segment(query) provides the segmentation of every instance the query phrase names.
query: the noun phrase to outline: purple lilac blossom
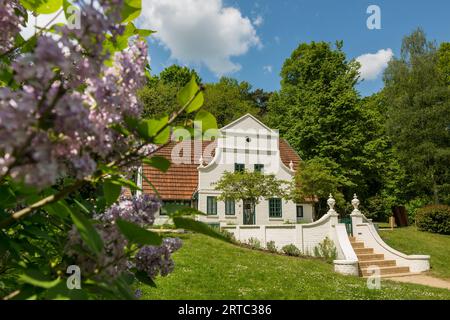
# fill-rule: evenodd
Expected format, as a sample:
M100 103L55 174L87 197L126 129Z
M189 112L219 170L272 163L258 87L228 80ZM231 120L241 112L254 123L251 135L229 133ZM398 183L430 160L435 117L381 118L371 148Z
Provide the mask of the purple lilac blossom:
M70 171L79 179L89 176L96 170L96 160L101 159L107 162L115 160L135 143L131 138L125 138L110 128L113 124L122 122L125 116L138 116L142 110L136 98L136 91L144 84L147 59L147 48L145 42L136 40L130 43L129 48L110 57L108 50L104 50L102 44L107 34L113 37L122 34L123 28L120 24L120 6L123 0L100 0L103 10L90 5L83 4L81 29L70 29L66 26L57 27L62 36L58 38L44 34L39 37L34 52L19 55L12 63L16 82L22 84L20 88L14 91L6 87L0 89L0 176L9 173L16 179L23 179L26 183L42 188L53 184L58 177ZM1 0L0 23L2 27L2 36L16 32L21 20L10 10L16 1L8 2L5 6ZM104 64L111 57L112 64ZM81 85L85 86L83 90L77 90Z
M80 266L82 273L87 278L92 275L95 279L106 281L113 281L124 272L128 270L127 259L125 252L125 248L127 244L127 240L114 225L96 225L95 227L103 241L104 246L100 255L94 256L81 238L78 231L75 227L69 232L69 237L65 249L65 253L74 260L74 264Z
M15 38L20 31L20 25L24 23L24 20L22 16L16 14L16 11L24 11L24 8L19 4L17 0L0 0L0 55L7 52L14 47Z
M129 197L121 197L118 203L113 205L103 214L96 216L97 219L103 222L113 223L119 218L142 226L154 224L155 215L161 207L161 203L159 199L153 195L143 194L142 195Z
M171 253L172 253L180 248L182 244L181 240L178 238L164 238L161 246L145 246L140 249L135 258L136 268L140 271L146 272L148 276L153 279L159 275L166 276L173 271L174 267L174 262L171 257Z

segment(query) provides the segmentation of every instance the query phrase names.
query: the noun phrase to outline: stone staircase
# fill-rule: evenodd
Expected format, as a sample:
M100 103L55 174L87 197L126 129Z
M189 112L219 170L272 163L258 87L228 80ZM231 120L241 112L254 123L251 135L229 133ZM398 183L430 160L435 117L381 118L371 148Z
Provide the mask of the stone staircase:
M380 275L382 278L389 277L396 277L403 276L412 275L409 267L401 267L397 265L395 260L387 260L384 258L384 254L375 253L373 248L369 248L365 247L364 242L358 241L355 237L349 236L350 242L358 258L360 275L365 278L370 276L374 273L368 268L371 266L378 266L380 271Z

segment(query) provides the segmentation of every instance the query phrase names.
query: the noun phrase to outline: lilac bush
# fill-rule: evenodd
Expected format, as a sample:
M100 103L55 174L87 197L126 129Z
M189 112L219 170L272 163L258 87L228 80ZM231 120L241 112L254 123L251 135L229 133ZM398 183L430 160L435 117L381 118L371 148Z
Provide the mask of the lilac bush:
M100 158L112 162L120 153L129 148L133 141L125 139L110 127L122 122L125 116L139 117L141 109L136 96L137 91L145 82L145 68L147 64L147 47L143 40L134 40L127 50L116 52L111 56L102 45L109 34L112 39L124 33L124 28L119 23L121 19L120 12L115 8L120 7L122 0L101 0L102 9L86 4L82 6L82 28L73 30L67 26L55 27L61 38L46 34L39 37L34 51L20 55L12 64L15 82L23 85L18 89L0 88L0 173L4 176L7 172L15 179L22 179L28 184L42 188L54 183L57 176L73 170L78 178L84 178L92 174L96 168L94 159ZM5 36L12 38L18 33L18 18L14 13L15 3L8 3L2 10L1 22L5 27ZM108 59L112 60L111 64L104 64Z
M41 298L51 297L58 290L57 297L70 297L59 281L64 278L67 266L74 264L80 267L83 280L87 285L83 291L87 298L119 297L134 299L127 275L137 271L145 272L150 278L170 273L175 265L170 255L181 247L180 239L164 238L146 229L153 224L161 203L157 196L146 195L118 198L120 188L140 189L130 179L144 158L151 158L160 146L168 143L172 123L181 112L193 113L201 106L193 103L195 95L202 94L197 84L191 80L180 102L180 111L172 116L161 119L141 119L142 110L136 92L147 82L148 54L145 39L151 32L147 30L137 29L131 21L135 13L122 9L139 6L139 0L77 0L64 2L79 7L81 20L80 28L63 25L48 26L38 30L32 38L25 40L19 34L22 25L26 25L29 16L42 14L39 1L0 0L0 158L0 254L7 258L8 269L27 276L10 278L21 280L12 284L9 292L4 292L9 299L18 294ZM138 230L145 239L137 239L121 227L122 219ZM35 283L42 283L43 279L50 280L41 288ZM39 282L29 280L38 275ZM158 167L158 158L152 162Z

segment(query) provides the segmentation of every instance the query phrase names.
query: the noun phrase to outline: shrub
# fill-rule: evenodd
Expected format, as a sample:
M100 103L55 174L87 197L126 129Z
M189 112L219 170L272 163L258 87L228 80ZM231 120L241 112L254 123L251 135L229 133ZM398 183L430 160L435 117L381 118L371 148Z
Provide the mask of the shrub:
M337 255L337 250L335 246L333 241L327 237L314 248L314 252L315 256L324 258L327 262L331 262L336 259Z
M450 206L442 205L431 205L418 209L416 215L416 224L419 230L443 234L450 235Z
M228 230L220 229L219 231L226 239L230 241L230 243L236 243L238 242L235 237L233 233L226 231Z
M247 244L253 249L261 249L261 242L256 238L255 238L252 237L247 240Z
M392 214L390 205L387 200L379 196L374 196L366 200L365 205L361 209L366 217L375 221L382 222L386 222Z
M414 223L416 218L417 211L421 208L429 204L430 204L431 200L426 198L416 198L414 199L409 201L405 206L407 211L408 219L410 223Z
M279 252L278 251L278 250L276 246L274 241L271 241L267 242L266 246L267 250L273 253Z
M290 244L282 247L282 251L287 255L292 256L301 256L301 252L294 244Z

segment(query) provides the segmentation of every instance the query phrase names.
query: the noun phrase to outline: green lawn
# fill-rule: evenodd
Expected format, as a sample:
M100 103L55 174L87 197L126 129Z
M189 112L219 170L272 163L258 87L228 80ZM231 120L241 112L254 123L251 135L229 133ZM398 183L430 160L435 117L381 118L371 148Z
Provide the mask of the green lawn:
M431 256L431 270L430 274L443 278L450 279L450 235L442 235L426 232L418 231L414 225L409 227L401 228L396 228L392 231L380 231L381 237L392 247L406 254L426 254Z
M183 248L174 254L175 265L175 271L167 277L156 279L158 288L142 286L143 299L450 299L450 290L438 289L415 285L398 283L382 280L382 290L371 290L367 288L365 279L349 276L344 276L334 273L332 265L316 259L307 259L283 256L243 248L201 235L195 234L180 235L184 242Z

